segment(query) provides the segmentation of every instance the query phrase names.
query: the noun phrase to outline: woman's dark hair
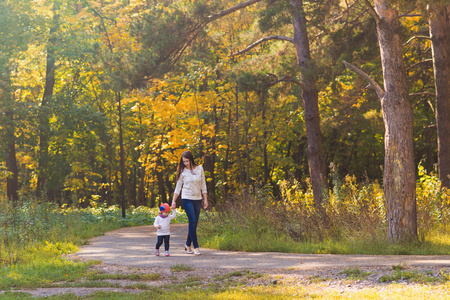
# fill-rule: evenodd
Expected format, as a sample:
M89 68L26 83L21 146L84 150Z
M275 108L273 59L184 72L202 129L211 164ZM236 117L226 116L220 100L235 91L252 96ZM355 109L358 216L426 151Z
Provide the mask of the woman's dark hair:
M183 162L183 158L185 158L189 159L192 173L195 174L192 169L194 169L197 165L194 160L194 158L191 152L189 151L184 151L181 156L180 161L177 168L176 179L178 182L178 179L185 168L185 166Z

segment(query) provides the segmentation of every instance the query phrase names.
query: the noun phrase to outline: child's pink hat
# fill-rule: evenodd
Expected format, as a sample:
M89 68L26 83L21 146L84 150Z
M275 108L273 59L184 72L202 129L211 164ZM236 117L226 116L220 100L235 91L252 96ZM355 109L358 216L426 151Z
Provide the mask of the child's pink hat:
M170 212L170 205L169 207L168 203L163 203L159 208L161 213L166 212Z

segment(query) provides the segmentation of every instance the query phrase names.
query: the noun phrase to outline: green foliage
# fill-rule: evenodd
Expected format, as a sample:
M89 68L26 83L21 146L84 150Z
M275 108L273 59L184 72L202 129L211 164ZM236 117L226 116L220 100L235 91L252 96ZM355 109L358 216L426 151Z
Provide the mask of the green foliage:
M269 32L275 29L279 29L279 28L292 23L292 16L291 12L292 8L288 2L284 1L271 0L266 2L266 7L259 12L260 16L258 23L259 27L262 32Z

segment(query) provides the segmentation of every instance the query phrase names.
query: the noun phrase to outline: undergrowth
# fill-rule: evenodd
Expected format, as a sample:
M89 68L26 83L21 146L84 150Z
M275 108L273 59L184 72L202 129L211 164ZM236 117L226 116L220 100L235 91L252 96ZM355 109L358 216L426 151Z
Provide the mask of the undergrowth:
M204 246L225 250L248 251L267 251L309 253L350 254L450 254L450 233L447 228L450 223L450 191L442 187L436 175L428 175L420 165L417 183L417 215L419 239L416 243L404 244L394 244L387 241L387 229L383 190L382 185L376 182L357 183L356 178L348 176L341 179L336 174L332 174L333 188L330 192L325 194L322 209L329 218L325 220L315 207L311 187L305 192L298 182L280 181L281 196L277 198L272 196L271 189L257 189L228 199L217 206L214 210L202 215L202 220L199 224L201 233L200 237Z

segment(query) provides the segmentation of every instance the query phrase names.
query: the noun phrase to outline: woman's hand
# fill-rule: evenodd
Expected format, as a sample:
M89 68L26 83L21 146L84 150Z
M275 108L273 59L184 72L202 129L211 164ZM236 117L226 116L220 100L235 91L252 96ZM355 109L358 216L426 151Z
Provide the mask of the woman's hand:
M176 209L176 199L177 199L179 195L174 193L172 201L172 205L171 206L172 210Z
M206 209L208 206L208 200L206 199L204 199L204 204L203 208Z

